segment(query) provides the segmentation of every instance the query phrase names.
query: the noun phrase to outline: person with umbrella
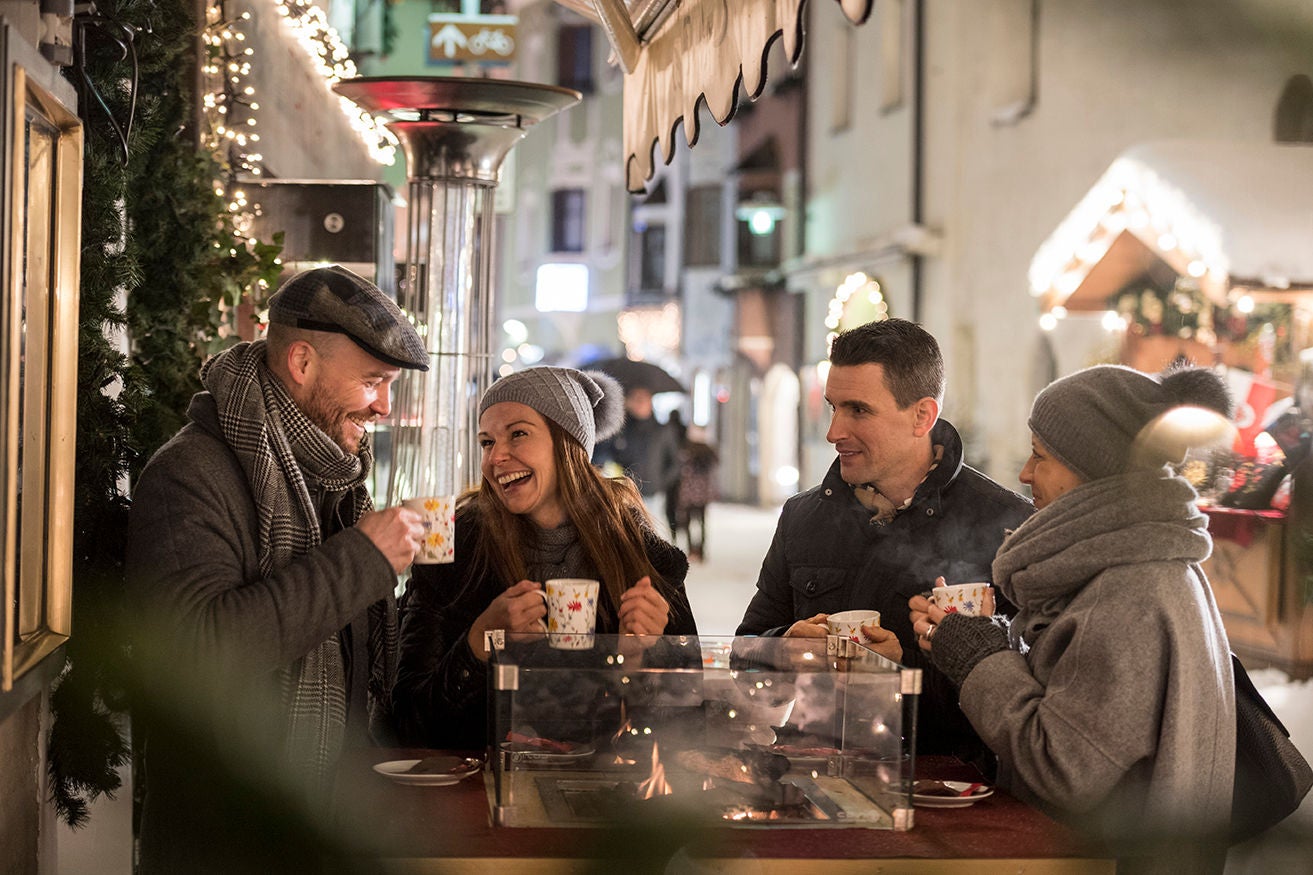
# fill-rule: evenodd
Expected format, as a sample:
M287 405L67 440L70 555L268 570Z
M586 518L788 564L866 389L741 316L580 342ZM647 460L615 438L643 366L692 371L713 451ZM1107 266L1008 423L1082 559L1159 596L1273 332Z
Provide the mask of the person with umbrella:
M648 362L619 358L595 362L590 367L615 377L624 388L625 421L620 431L609 439L598 442L593 463L603 467L613 464L633 479L649 508L657 518L662 517L660 505L669 491L678 483L680 472L680 437L670 425L662 423L654 417L653 395L665 392L683 392L684 388L665 370Z

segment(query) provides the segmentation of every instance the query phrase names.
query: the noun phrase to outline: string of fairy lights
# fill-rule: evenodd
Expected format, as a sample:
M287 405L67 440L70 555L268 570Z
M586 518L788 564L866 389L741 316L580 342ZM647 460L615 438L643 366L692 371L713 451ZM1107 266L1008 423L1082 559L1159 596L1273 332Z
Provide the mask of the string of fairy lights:
M263 156L260 152L259 115L260 107L252 80L255 51L247 43L247 31L253 18L249 11L231 15L232 0L207 0L204 34L205 57L202 63L203 147L213 154L220 165L222 178L215 183L215 193L224 199L240 242L244 243L254 216L261 214L259 205L251 201L239 181L244 178L260 178L263 174ZM304 0L275 0L275 10L287 25L314 72L319 76L376 163L390 165L395 161L398 142L394 134L364 110L346 98L331 93L331 85L343 79L354 78L358 73L347 48L321 8Z
M259 106L253 86L249 82L253 49L246 45L245 25L252 17L245 11L235 19L226 14L226 4L220 0L211 0L206 7L206 25L202 35L205 48L201 71L204 84L202 145L218 162L222 176L215 184L216 195L226 198L228 211L235 217L240 232L248 229L251 207L245 193L236 183L240 175L261 176L263 156L257 151L260 137L256 129Z

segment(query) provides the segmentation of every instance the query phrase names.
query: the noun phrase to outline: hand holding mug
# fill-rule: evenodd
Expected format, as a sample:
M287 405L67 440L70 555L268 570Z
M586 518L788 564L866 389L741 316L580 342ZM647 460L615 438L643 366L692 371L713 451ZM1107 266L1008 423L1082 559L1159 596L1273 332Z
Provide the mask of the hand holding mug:
M390 564L394 572L399 574L411 564L419 547L424 531L418 514L403 507L394 507L383 510L363 513L355 527L370 540Z
M797 621L790 626L788 630L784 633L784 637L818 638L825 638L829 633L827 625L828 614L820 613L806 619Z
M595 640L596 614L600 588L600 582L596 580L576 578L547 579L542 590L536 593L544 605L546 614L545 627L549 635L549 645L556 649L579 650L593 648Z
M455 498L448 496L428 496L403 500L403 506L417 513L423 528L418 549L414 559L415 564L433 564L454 562L455 524Z
M968 616L991 616L995 607L993 588L989 583L972 583L947 585L943 576L936 578L931 598L920 595L912 597L909 601L910 615L919 646L928 653L932 648L932 640L938 626L949 613L958 613Z
M903 648L895 633L882 627L868 627L867 635L868 641L865 646L889 660L901 664L905 661Z
M484 632L495 629L501 629L511 632L526 632L541 631L547 611L540 583L528 580L522 580L499 594L474 622L467 637L470 647L478 658L486 660L487 654L484 648Z
M918 646L924 651L928 652L932 649L930 640L938 624L946 615L925 595L917 595L909 598L909 610L912 627ZM942 577L937 580L938 584L944 581Z

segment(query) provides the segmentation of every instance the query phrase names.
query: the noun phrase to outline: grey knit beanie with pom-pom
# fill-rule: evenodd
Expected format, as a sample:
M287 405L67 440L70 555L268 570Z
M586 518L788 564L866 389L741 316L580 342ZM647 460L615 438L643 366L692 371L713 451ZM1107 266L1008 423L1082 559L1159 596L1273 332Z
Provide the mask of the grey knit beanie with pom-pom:
M1088 482L1142 468L1160 467L1167 462L1180 462L1187 445L1194 445L1188 436L1177 440L1161 441L1146 449L1148 427L1169 411L1190 405L1218 413L1217 421L1231 414L1231 399L1223 380L1211 370L1189 367L1154 376L1120 365L1096 365L1055 381L1039 393L1032 406L1029 425L1036 437L1063 464Z
M542 366L514 372L497 380L484 394L479 407L480 416L492 405L504 402L520 402L557 424L582 445L590 459L596 442L610 437L618 432L624 421L624 392L619 383L608 375L597 371L584 372L570 368Z

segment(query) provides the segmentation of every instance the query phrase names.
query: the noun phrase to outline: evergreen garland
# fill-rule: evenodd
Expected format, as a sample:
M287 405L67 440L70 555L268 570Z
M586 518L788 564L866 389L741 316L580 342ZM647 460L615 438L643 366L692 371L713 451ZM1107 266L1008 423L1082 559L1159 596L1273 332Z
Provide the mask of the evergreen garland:
M98 0L94 11L77 17L75 42L79 63L65 72L78 89L85 136L74 526L74 629L66 649L66 665L51 698L52 722L47 765L57 814L72 827L85 824L90 800L120 788L117 770L129 760L129 749L118 717L126 708L129 625L121 621L123 570L129 504L122 485L183 424L189 397L199 389L198 367L221 333L218 329L247 290L276 279L279 246L237 242L231 217L213 187L220 170L210 156L197 154L189 89L196 66L196 25L191 4L177 0ZM128 358L107 341L106 330L126 328L134 346Z

